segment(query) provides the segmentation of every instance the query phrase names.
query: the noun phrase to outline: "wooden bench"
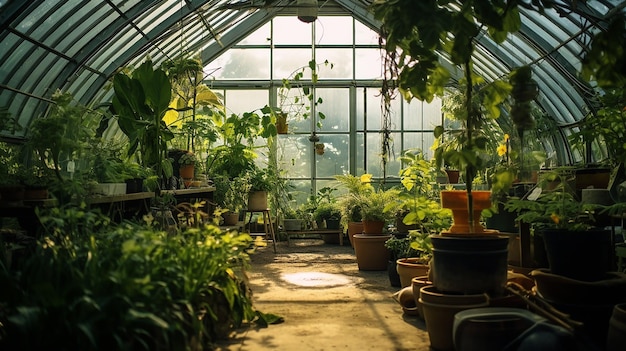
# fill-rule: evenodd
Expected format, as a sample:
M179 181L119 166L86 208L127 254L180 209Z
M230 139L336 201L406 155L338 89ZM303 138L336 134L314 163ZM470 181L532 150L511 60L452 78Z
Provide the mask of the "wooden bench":
M343 247L343 233L341 229L314 229L310 230L290 231L285 231L288 241L288 245L290 245L290 241L292 236L299 235L307 235L311 234L318 235L338 235L339 239L339 244Z

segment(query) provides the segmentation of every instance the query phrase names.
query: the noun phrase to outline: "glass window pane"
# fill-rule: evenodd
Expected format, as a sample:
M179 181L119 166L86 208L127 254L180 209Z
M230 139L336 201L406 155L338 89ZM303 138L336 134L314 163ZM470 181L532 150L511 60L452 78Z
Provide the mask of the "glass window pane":
M269 94L267 90L258 89L254 90L226 90L224 100L228 114L233 113L239 115L243 114L245 112L252 112L265 106L268 102Z
M274 79L280 79L287 78L292 79L294 75L304 67L308 67L308 64L311 59L312 54L311 49L275 49L274 54L273 71ZM310 70L307 68L304 72L304 78L308 80L310 77ZM325 61L322 58L320 62Z
M322 99L324 101L316 106L318 112L320 112L324 114L326 118L323 120L318 120L322 125L321 131L326 131L349 132L349 88L316 88L317 100Z
M312 37L312 25L301 22L296 16L278 16L273 19L274 28L273 33L273 45L298 44L304 45L306 44L311 45Z
M342 174L349 171L349 135L320 135L320 143L324 143L324 154L320 155L316 154L316 174L318 178L329 177L338 174Z
M269 49L231 49L212 62L205 70L208 73L215 72L211 75L217 79L269 79L270 58Z
M241 40L237 45L270 45L270 21Z
M352 17L342 16L319 16L315 22L316 38L316 45L333 44L352 44L353 39L352 35L353 31L352 24L353 22Z
M335 48L333 49L316 49L316 62L321 63L327 60L329 62L334 65L333 67L322 65L318 67L318 73L319 79L351 79L353 76L353 72L352 49L343 49Z
M382 69L381 54L379 49L355 49L355 73L356 79L382 79Z
M357 89L356 103L357 125L357 130L363 130L365 127L365 122L367 122L367 129L380 129L381 110L380 109L380 89L374 88L363 88L361 89Z
M355 42L357 45L360 44L379 45L378 44L379 35L377 33L358 21L355 21Z
M434 154L431 148L433 144L434 140L434 134L431 132L411 132L407 133L404 133L403 140L403 151L411 149L421 149L426 159L432 159Z
M288 134L288 135L279 135L277 145L278 153L277 157L278 159L279 167L284 170L287 178L307 178L311 177L310 159L312 150L312 143L308 140L308 136Z

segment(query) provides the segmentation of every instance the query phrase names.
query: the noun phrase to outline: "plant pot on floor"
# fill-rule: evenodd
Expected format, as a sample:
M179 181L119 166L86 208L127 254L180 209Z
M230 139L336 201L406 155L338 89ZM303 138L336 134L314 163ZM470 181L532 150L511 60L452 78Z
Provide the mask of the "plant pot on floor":
M374 271L382 271L386 270L390 255L389 250L385 247L385 243L392 235L375 235L355 234L353 238L355 254L359 270Z
M401 282L400 277L397 271L397 264L395 260L392 259L388 261L387 268L388 275L391 287L401 287Z
M412 278L411 286L416 304L417 311L420 318L424 318L422 305L420 301L420 292L421 288L426 286L433 285L428 276L420 276Z
M363 232L363 222L349 222L348 225L348 237L351 245L354 247L353 238L354 234L362 234Z
M609 351L620 351L624 349L624 345L626 345L626 303L622 303L615 306L612 312L612 315L610 319L608 331L607 335L606 350Z
M423 259L415 257L409 258L401 258L396 261L396 269L400 278L401 283L401 287L406 287L411 286L413 277L415 277L428 275L429 265L425 263L423 263Z
M384 221L366 220L362 220L363 226L363 234L372 235L379 235L383 233L383 230L385 223Z
M588 281L592 281L601 279L605 276L605 272L612 271L612 258L614 254L610 231L602 229L595 229L584 231L543 230L539 233L543 238L548 262L551 273L565 276L574 279Z
M461 311L475 308L486 307L489 305L487 294L449 294L443 293L437 290L434 285L421 287L419 301L422 305L423 312L430 341L431 347L436 350L441 351L454 350L453 335L453 327L455 314Z
M435 235L430 238L433 245L433 258L431 262L432 277L434 285L443 292L470 294L489 292L498 295L504 290L507 278L508 237L495 235L474 236L470 235L447 236L441 235Z

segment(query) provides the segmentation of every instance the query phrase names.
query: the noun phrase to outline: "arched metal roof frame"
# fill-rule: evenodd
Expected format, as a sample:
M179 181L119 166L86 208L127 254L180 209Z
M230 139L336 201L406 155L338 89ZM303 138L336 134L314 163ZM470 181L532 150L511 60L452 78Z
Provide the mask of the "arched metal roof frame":
M41 117L49 103L49 98L56 88L69 91L82 103L105 101L111 94L101 90L118 68L136 65L149 56L158 64L183 52L201 52L204 62L208 63L275 15L287 11L294 13L294 0L159 0L124 0L86 1L38 0L24 2L17 0L0 0L0 106L6 106L26 127L32 118ZM555 9L547 9L543 14L522 9L522 30L511 35L505 43L497 45L486 35L479 37L475 54L476 70L489 79L505 76L510 68L533 62L535 77L541 87L537 103L564 127L572 126L592 109L594 89L576 78L580 65L580 57L589 43L591 33L601 30L605 18L615 11L624 12L624 2L619 0L598 0L576 1L557 0ZM380 26L367 10L372 0L320 0L320 7L350 14L373 30Z

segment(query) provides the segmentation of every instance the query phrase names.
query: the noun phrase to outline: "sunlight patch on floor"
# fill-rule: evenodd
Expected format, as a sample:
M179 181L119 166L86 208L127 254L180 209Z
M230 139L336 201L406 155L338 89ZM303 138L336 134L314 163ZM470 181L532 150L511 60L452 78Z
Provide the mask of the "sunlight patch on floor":
M286 273L281 275L282 280L295 285L307 287L328 287L346 285L354 282L348 277L344 275L318 272L301 272L297 273Z

